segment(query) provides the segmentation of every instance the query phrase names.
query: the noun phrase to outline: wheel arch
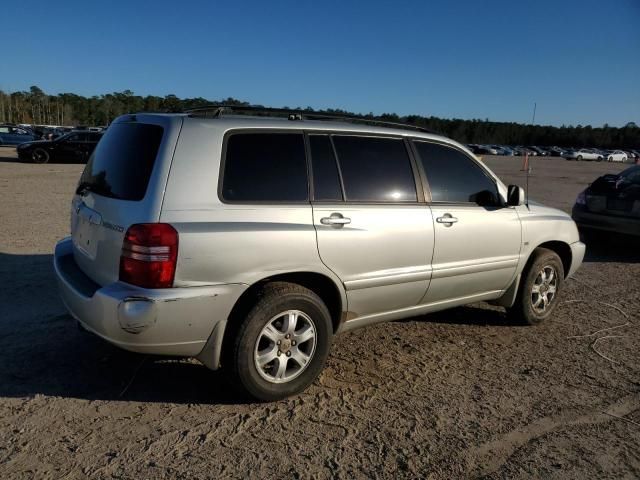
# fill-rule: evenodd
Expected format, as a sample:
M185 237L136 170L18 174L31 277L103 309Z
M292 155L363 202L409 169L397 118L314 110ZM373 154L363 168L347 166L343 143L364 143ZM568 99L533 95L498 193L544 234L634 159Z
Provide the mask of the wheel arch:
M214 359L213 368L217 368L220 362L224 362L225 355L229 352L228 346L231 345L241 323L241 319L245 317L258 298L265 285L272 282L287 282L300 285L311 290L321 298L329 310L334 334L338 329L342 320L343 312L346 308L346 295L343 289L330 277L321 273L309 271L296 271L285 273L280 273L265 277L252 283L242 294L235 303L225 323L218 352Z
M537 248L545 248L550 250L556 253L561 259L564 271L564 277L566 278L570 270L572 262L572 253L570 245L565 242L557 240L544 242L538 245L532 250L528 260L527 261L528 265L534 252Z

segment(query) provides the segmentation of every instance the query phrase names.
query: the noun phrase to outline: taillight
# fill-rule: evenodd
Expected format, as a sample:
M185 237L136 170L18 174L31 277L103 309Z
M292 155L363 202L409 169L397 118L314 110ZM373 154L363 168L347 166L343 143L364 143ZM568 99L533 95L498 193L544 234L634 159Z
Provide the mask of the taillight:
M177 260L178 248L178 233L170 224L152 223L150 224L137 224L130 226L125 235L120 260L120 268L119 277L121 281L146 288L171 288L173 284Z

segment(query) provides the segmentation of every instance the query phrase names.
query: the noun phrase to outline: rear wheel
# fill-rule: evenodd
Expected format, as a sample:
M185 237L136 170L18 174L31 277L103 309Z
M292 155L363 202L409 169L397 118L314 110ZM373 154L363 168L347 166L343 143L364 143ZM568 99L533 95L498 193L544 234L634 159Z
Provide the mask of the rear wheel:
M580 155L578 155L576 159L578 161L580 161L584 158Z
M281 282L275 282L265 286L258 300L240 326L234 342L231 362L234 373L243 389L254 398L265 401L279 400L301 392L313 382L323 369L330 348L332 337L332 325L329 311L321 299L312 291L296 284Z
M41 148L37 148L33 151L32 155L32 159L34 163L43 164L48 162L50 158L49 153L45 150Z
M534 251L522 276L516 300L514 304L508 311L509 316L519 323L534 325L541 323L549 317L557 306L559 295L563 285L564 277L564 270L562 262L558 255L550 249L539 248Z

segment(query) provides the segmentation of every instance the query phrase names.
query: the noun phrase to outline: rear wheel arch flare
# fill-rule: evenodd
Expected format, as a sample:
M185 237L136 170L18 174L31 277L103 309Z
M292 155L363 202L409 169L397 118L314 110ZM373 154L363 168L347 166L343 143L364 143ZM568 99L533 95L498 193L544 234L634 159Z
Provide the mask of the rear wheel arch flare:
M232 344L241 323L259 298L265 286L274 282L286 282L300 285L316 293L323 300L331 315L332 324L334 334L340 325L344 305L341 292L335 282L328 276L314 272L293 272L271 276L257 281L247 288L236 302L229 316L225 330L222 345L222 356L228 350L228 346Z

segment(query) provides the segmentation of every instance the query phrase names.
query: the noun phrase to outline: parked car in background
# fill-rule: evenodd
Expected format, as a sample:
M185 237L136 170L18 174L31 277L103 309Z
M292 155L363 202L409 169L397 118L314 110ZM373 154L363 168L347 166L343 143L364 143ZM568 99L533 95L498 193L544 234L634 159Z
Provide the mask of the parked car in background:
M638 159L639 156L638 155L635 151L631 150L625 150L624 153L626 153L628 158L627 161L631 163L634 163L635 160Z
M612 162L627 162L628 158L628 156L624 151L618 150L614 150L607 154L607 158L606 156L607 161Z
M20 127L13 125L5 124L0 126L0 146L12 146L36 140L37 138L33 131L30 130L25 127Z
M528 146L527 148L532 151L537 152L535 153L539 156L548 156L548 152L542 148L537 146Z
M474 154L479 155L496 155L497 151L486 146L482 145L478 145L472 144L474 145L469 145L469 148Z
M562 157L566 154L566 150L560 147L554 146L550 147L549 147L548 151L550 156Z
M521 146L517 147L520 152L521 155L536 156L538 156L538 152L537 151L530 148L528 147Z
M102 136L101 132L75 131L58 137L54 140L49 140L35 141L21 144L17 148L18 156L20 160L36 163L47 163L51 161L62 162L86 163L94 150L98 142Z
M618 174L610 174L599 177L586 189L578 195L571 215L580 228L610 231L632 235L640 237L640 166L633 166Z
M585 250L574 221L562 211L531 202L525 206L523 188L506 185L463 146L449 139L411 128L386 128L345 121L312 120L297 111L286 118L206 116L207 110L190 114L141 114L120 116L110 126L85 169L71 201L71 235L56 245L53 265L65 306L84 328L121 348L150 354L195 357L211 369L225 368L238 386L257 399L271 401L301 392L321 374L335 335L358 328L480 301L491 301L508 309L511 318L526 324L538 324L548 319L560 302L565 279L579 269Z
M512 147L507 146L503 146L501 147L504 153L502 154L509 156L514 156L515 154L515 153Z
M591 149L582 148L582 149L567 152L564 158L568 160L575 160L582 161L580 160L597 161L602 161L604 157L602 153L597 152Z

